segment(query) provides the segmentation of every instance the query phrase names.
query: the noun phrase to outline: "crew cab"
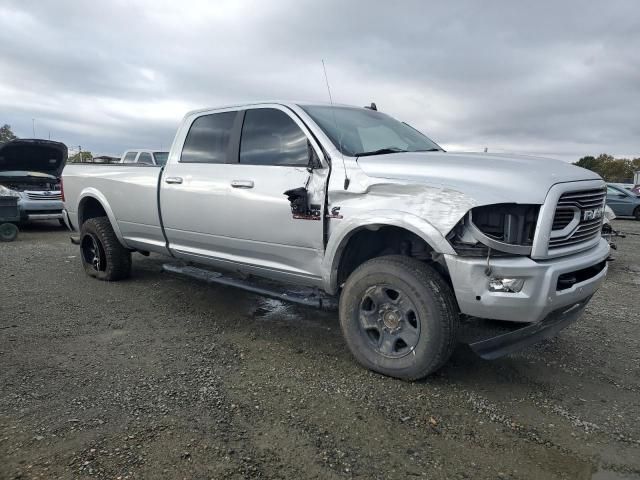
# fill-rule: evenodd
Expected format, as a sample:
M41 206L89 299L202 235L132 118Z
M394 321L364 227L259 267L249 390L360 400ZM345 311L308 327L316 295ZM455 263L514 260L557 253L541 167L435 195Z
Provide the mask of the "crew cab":
M0 145L0 185L7 195L18 197L18 205L20 212L21 221L48 220L58 220L62 222L63 216L62 212L63 207L60 183L60 177L68 156L68 149L63 143L40 139L17 139Z
M600 235L606 191L604 181L593 172L556 160L503 154L449 153L414 128L370 107L279 102L264 102L189 112L179 126L165 167L142 165L68 165L63 173L66 216L71 227L77 230L83 268L93 278L115 281L131 275L131 252L156 252L173 258L196 277L214 279L226 271L226 284L242 286L247 279L264 278L284 292L297 286L312 288L338 303L340 323L347 344L357 361L371 370L403 379L419 379L445 364L457 342L467 335L469 325L492 325L492 334L475 336L467 342L484 358L496 358L551 335L577 319L606 276L609 245Z

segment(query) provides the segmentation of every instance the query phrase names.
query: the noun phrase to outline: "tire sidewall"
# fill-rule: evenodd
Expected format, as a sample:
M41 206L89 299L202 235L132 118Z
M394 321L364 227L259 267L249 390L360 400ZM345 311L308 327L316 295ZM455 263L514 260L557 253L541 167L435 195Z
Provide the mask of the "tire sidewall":
M439 294L439 288L433 281L431 285L423 285L418 277L408 269L403 269L395 265L388 265L385 271L372 272L367 269L356 270L349 279L342 293L340 301L340 321L344 336L348 345L358 360L367 368L402 378L412 378L424 371L437 367L440 362L443 346L448 344L447 334L443 325L445 320L439 305L443 301ZM417 344L413 351L400 358L389 358L375 351L360 324L359 315L360 304L367 289L376 284L386 284L403 292L413 303L417 310L416 314L420 323L420 336Z
M90 219L83 223L81 229L80 244L81 246L86 236L90 234L99 242L105 256L106 268L102 271L96 271L91 264L87 263L82 252L80 254L83 267L87 275L102 280L111 281L114 277L114 263L113 252L110 251L109 244L110 239L105 237L104 231L97 225L101 217Z

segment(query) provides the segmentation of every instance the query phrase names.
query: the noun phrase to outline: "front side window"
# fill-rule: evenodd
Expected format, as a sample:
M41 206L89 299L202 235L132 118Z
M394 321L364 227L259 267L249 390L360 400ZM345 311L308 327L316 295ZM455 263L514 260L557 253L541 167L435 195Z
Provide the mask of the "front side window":
M137 163L142 164L153 165L153 160L150 154L146 152L142 152L139 156L137 162Z
M243 124L240 148L240 163L258 165L305 166L309 165L310 151L308 141L306 136L300 128L287 114L280 110L268 108L247 110Z
M433 151L442 150L439 146L414 128L383 113L369 109L352 107L308 106L302 105L303 109L325 133L335 146L339 150L345 155L354 156L360 156L400 152Z
M229 143L230 138L237 112L223 112L214 114L205 115L198 118L193 122L185 140L181 156L180 162L189 163L223 163L227 162Z
M135 163L135 161L137 153L136 151L129 151L131 152L127 152L123 160L123 163Z

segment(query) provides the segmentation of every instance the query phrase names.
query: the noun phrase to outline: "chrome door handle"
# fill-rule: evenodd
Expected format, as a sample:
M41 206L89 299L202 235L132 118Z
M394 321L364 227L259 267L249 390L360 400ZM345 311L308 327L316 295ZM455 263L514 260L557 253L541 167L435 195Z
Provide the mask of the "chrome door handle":
M167 177L165 180L166 183L171 184L182 184L183 182L183 178L181 177Z
M233 180L230 185L234 188L242 188L249 189L254 187L254 182L250 180Z

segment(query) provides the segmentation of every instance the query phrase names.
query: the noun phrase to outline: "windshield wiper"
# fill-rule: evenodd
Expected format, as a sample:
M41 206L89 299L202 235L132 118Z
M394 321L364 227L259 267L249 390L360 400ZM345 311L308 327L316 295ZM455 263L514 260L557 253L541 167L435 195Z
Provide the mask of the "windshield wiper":
M355 156L359 157L362 156L368 156L386 154L404 152L408 152L408 150L396 147L385 147L387 148L383 148L373 151L356 153Z
M439 151L443 151L442 149L438 148L428 148L430 149L414 150L416 152L428 152Z

